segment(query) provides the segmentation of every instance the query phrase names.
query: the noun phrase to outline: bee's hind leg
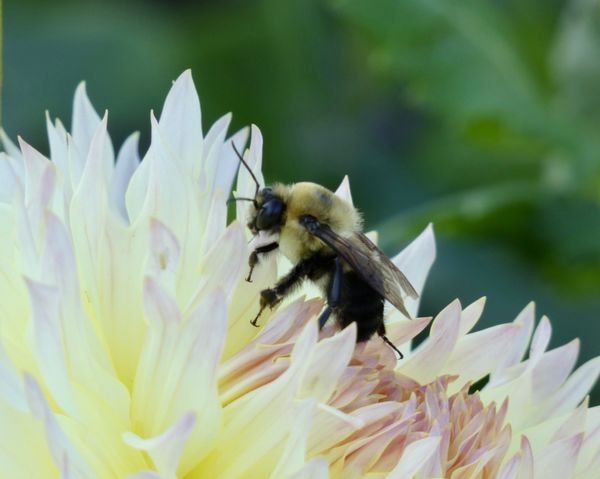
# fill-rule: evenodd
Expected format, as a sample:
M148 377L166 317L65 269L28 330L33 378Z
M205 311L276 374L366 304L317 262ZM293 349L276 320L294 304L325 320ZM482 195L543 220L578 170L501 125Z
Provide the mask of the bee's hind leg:
M377 332L384 342L397 353L399 357L398 359L403 359L404 355L403 354L389 339L386 335L385 326L382 321L380 328Z
M319 318L319 329L322 329L329 318L333 308L339 304L341 297L342 290L343 268L339 257L336 257L334 263L334 268L331 282L328 294L328 305Z

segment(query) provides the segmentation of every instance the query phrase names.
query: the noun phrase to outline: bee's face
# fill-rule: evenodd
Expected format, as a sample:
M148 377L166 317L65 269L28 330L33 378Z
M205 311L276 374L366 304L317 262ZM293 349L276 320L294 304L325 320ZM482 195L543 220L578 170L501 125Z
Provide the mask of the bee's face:
M259 191L256 198L255 209L248 226L252 233L256 235L259 231L266 230L272 230L282 225L285 208L284 202L278 197L273 195L273 190L269 187L265 187Z

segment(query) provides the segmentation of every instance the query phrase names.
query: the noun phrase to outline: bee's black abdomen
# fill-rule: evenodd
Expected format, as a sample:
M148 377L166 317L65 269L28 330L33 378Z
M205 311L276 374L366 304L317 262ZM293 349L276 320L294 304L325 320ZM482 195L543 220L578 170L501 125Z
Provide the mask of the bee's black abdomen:
M350 271L343 274L341 299L338 305L333 309L337 322L342 329L354 321L357 327L357 342L367 341L376 333L385 334L385 330L383 321L384 303L383 297L358 275L354 271Z

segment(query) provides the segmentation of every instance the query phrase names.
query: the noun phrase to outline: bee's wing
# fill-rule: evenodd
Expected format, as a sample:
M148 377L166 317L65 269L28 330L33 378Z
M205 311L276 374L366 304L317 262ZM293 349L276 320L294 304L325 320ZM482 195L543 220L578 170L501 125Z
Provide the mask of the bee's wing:
M310 217L300 221L311 233L320 239L343 258L350 266L358 274L372 287L406 316L410 318L410 314L406 310L402 296L402 289L412 298L418 298L418 294L407 278L381 250L362 233L355 233L351 238L345 238L337 234L328 225L318 222L315 218Z

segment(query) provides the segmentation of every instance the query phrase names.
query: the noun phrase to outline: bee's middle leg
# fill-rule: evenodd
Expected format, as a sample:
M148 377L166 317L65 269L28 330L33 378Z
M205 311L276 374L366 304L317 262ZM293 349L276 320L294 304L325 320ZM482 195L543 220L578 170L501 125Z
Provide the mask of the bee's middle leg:
M319 318L319 329L322 329L329 318L333 309L338 305L341 299L342 288L343 270L341 262L339 257L336 257L334 263L334 269L331 284L328 293L327 306Z
M259 262L259 254L264 254L274 250L278 248L279 244L277 242L273 242L256 248L249 256L249 262L250 270L246 279L247 282L251 282L251 278L254 268Z

